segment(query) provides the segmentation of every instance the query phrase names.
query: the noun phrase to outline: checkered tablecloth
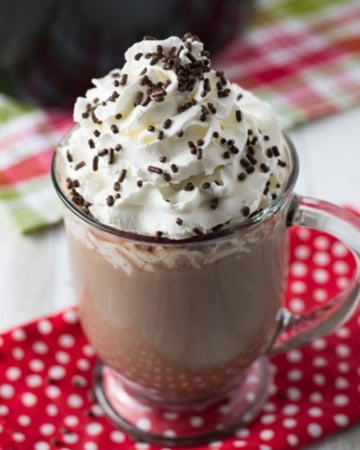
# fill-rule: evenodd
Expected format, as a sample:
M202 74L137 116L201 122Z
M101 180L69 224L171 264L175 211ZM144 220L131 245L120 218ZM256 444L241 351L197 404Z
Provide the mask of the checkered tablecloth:
M232 80L253 91L263 99L269 102L278 114L285 128L349 108L360 103L360 0L308 0L304 1L280 0L260 0L252 27L236 41L216 62L217 66L224 68ZM61 220L61 209L52 189L48 173L52 150L63 134L71 125L71 113L63 113L33 109L0 95L0 199L10 212L20 230L26 233Z

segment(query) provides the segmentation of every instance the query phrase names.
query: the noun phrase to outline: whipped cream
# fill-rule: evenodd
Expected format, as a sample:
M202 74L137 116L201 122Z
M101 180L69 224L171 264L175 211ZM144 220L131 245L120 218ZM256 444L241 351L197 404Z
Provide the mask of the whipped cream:
M103 78L92 80L95 87L88 90L85 97L77 98L74 110L75 127L59 150L63 156L70 198L87 214L91 215L98 221L122 230L144 235L181 239L210 232L233 220L246 220L250 215L267 206L281 193L288 179L290 166L286 146L277 117L267 104L239 86L228 81L222 72L211 69L208 55L199 39L189 34L181 38L173 37L163 40L145 39L129 48L125 55L126 62L122 69L115 69Z

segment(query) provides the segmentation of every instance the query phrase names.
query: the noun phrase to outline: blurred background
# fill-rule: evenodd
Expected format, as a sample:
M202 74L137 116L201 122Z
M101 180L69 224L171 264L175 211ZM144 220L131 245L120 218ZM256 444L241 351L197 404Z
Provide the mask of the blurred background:
M254 0L138 0L125 1L113 0L90 1L82 0L0 0L0 92L11 94L28 101L42 105L71 107L76 97L84 92L89 87L90 78L104 76L111 68L122 66L124 51L133 43L141 39L145 35L153 35L163 39L171 35L181 35L189 31L199 36L214 55L222 49L248 22L254 7Z

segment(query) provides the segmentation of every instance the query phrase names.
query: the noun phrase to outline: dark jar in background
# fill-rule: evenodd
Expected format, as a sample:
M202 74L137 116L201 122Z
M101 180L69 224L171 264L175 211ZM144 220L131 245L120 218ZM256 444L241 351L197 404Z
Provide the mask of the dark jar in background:
M160 39L173 35L182 35L188 31L198 35L204 42L213 55L241 31L250 16L253 1L249 0L94 0L0 0L0 92L10 94L29 102L48 106L71 107L76 97L83 94L90 84L90 79L103 76L111 69L122 65L124 51L133 43L141 39L145 35L153 35Z

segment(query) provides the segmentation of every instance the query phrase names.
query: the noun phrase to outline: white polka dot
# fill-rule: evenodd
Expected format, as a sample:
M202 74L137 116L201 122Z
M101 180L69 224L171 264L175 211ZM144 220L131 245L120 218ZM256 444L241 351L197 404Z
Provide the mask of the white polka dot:
M259 450L273 450L272 447L269 446L264 444L260 444Z
M11 335L14 340L19 341L24 341L26 338L26 333L23 329L19 328L12 331Z
M316 338L311 344L312 347L316 350L323 350L327 347L327 343L325 339L323 338Z
M61 366L57 365L58 366L53 366L49 368L48 375L51 379L58 380L64 377L66 373L65 369Z
M64 424L69 427L76 427L79 423L79 418L73 415L69 415L64 418Z
M276 407L274 403L270 402L266 402L263 406L262 409L266 412L274 412L276 409Z
M49 320L45 319L39 321L37 325L38 330L40 334L47 335L51 333L53 329L53 325L52 324Z
M86 442L84 445L84 450L98 450L98 445L96 443L92 442Z
M14 432L12 436L14 441L19 442L17 443L21 443L25 441L25 436L24 434L19 432Z
M290 446L294 447L298 445L299 440L297 436L292 434L289 434L287 437L287 441Z
M303 378L303 374L301 370L299 369L293 369L288 372L287 377L289 381L298 381L302 379Z
M33 393L27 392L23 394L22 393L22 398L21 400L24 406L28 407L32 407L33 406L37 403L38 399L37 398Z
M40 433L44 436L49 436L54 433L55 429L55 427L53 424L49 423L45 423L40 426Z
M236 431L235 433L237 437L243 438L247 438L250 434L249 429L247 428L241 428L237 430Z
M293 281L291 284L291 290L296 294L301 294L305 292L306 290L306 284L302 281Z
M323 401L323 395L319 392L313 392L309 397L311 402L316 403L322 403Z
M167 420L173 421L178 419L179 418L179 414L175 412L169 411L168 412L164 412L163 417Z
M84 345L82 350L83 350L84 355L88 357L93 357L95 355L95 351L93 347L91 345L87 344L88 345Z
M344 344L337 344L335 348L336 355L342 358L347 358L351 355L351 351L350 347Z
M350 283L350 281L347 277L343 276L336 278L336 284L339 289L343 289L347 288Z
M310 255L310 248L307 246L303 245L300 245L295 248L295 257L299 260L303 260L307 259Z
M65 443L68 444L74 444L78 442L79 438L78 434L71 432L71 433L64 434L62 438Z
M93 423L89 423L86 427L86 433L91 436L96 436L100 434L103 430L102 424L94 422Z
M23 349L19 347L15 347L12 351L12 355L15 360L21 360L23 359L25 354Z
M74 346L75 340L73 336L69 334L64 334L60 336L59 335L58 341L59 345L65 348L70 348Z
M86 371L90 369L90 364L88 360L84 359L79 359L76 364L78 369L84 371Z
M58 386L52 385L48 386L47 385L45 392L48 398L53 399L57 398L61 395L61 391Z
M125 441L125 434L120 431L112 431L110 434L110 440L115 443L121 443Z
M341 242L336 242L332 245L331 250L332 254L336 257L344 257L348 255L349 251Z
M31 423L31 418L29 416L25 415L20 415L17 420L19 424L20 425L24 427L29 426Z
M335 380L335 387L338 389L345 389L349 387L349 383L348 380L342 377L337 377Z
M136 443L135 443L134 447L138 450L147 450L151 447L150 446L148 443L142 442L138 442Z
M336 261L333 265L333 270L335 274L339 275L343 275L349 272L349 268L348 264L344 261Z
M269 429L265 429L260 432L260 434L259 434L261 439L266 441L271 440L274 436L274 431Z
M204 419L202 417L198 416L194 416L190 418L190 424L193 428L197 428L202 427L204 423Z
M319 250L326 250L329 248L330 244L330 242L328 238L324 236L319 236L314 239L314 246Z
M307 427L307 431L310 436L314 438L319 438L322 434L322 429L320 425L316 423L310 423Z
M91 410L93 414L97 417L102 417L104 416L104 412L102 408L99 404L95 404L91 406ZM145 409L145 406L144 407Z
M34 446L34 450L50 450L50 446L47 442L43 441L38 441L40 442L36 442Z
M340 407L346 406L349 402L349 397L343 394L339 394L334 397L334 402L335 406Z
M343 361L338 364L338 370L343 373L345 373L349 372L350 368L349 364L345 362L344 363Z
M322 386L326 384L326 377L322 374L314 374L313 379L314 384L319 385L317 386Z
M8 415L9 411L8 407L6 405L0 404L0 416L4 416Z
M12 385L8 384L2 384L4 385L0 385L0 398L7 399L9 399L13 397L15 392L14 388Z
M309 407L308 414L309 416L315 418L321 417L323 414L323 410L321 408L317 407L311 407L310 409Z
M341 427L345 427L349 425L349 419L346 415L342 414L337 414L334 416L334 420L337 425Z
M247 442L242 440L234 440L233 442L233 446L237 448L245 448L243 447L247 446Z
M343 326L344 327L339 328L336 332L336 334L339 338L344 339L348 338L350 335L351 334L349 329Z
M80 395L74 394L70 394L67 400L67 402L68 406L72 408L81 408L83 404L83 400Z
M317 288L319 289L315 289L313 293L313 297L315 301L321 303L325 302L328 298L328 296L327 291L321 288Z
M297 388L293 387L289 387L291 388L288 388L287 393L288 398L292 401L298 401L301 397L301 391Z
M209 448L218 448L222 446L223 444L223 442L221 441L213 441L209 443Z
M274 423L276 419L276 416L273 414L264 414L260 419L261 423L268 425Z
M26 385L30 388L36 388L42 385L43 384L43 380L42 377L36 374L34 374L26 376L25 381Z
M297 423L297 421L295 419L291 418L287 418L283 420L283 426L288 429L290 429L296 427Z
M302 359L302 354L300 350L296 349L292 350L289 350L291 351L287 352L286 356L289 362L296 363L296 362L300 362Z
M289 306L292 311L296 313L298 313L304 311L305 307L304 301L302 299L298 298L291 298L289 302Z
M330 263L330 257L328 253L320 251L317 252L315 252L313 256L313 261L316 265L320 266L324 266Z
M306 265L304 263L298 262L292 262L290 270L291 270L291 274L295 277L303 277L306 275L307 271L308 270Z
M316 283L323 284L327 283L330 277L329 273L328 271L324 269L319 268L314 270L312 275L313 277L313 279Z
M311 233L309 229L302 227L300 227L296 229L296 234L300 240L301 240L305 241L309 239L311 235Z
M50 404L46 406L46 412L49 416L54 417L58 414L58 410L57 406L53 404Z
M168 429L170 430L165 430L163 434L164 437L171 438L175 438L177 436L176 431Z
M10 381L15 381L19 379L21 375L21 370L17 367L9 367L6 371L6 378Z
M318 368L322 368L327 366L327 361L325 357L319 356L314 358L313 357L312 363L314 367Z
M67 364L69 363L71 359L69 354L63 351L57 351L55 355L55 359L58 364L63 364L61 365Z
M293 404L289 404L283 407L282 411L284 415L289 415L291 416L297 414L299 411L299 407L297 405Z
M32 348L34 352L40 354L44 354L48 353L48 347L46 343L42 341L37 341L33 343Z
M78 314L75 310L71 309L64 311L63 317L64 321L69 324L74 324L78 322Z
M33 359L29 362L29 366L31 370L35 372L39 372L43 370L44 370L45 365L44 364L40 359Z

